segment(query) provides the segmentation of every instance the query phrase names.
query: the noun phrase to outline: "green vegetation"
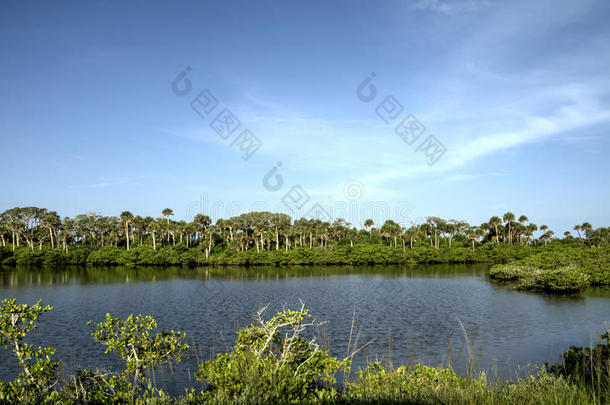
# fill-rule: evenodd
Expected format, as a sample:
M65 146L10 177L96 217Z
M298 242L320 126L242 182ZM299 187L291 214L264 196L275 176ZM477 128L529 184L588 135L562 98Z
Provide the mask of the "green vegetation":
M515 289L529 289L562 293L575 293L589 286L595 286L610 285L610 250L607 246L593 249L557 246L550 250L542 251L517 261L506 264L497 264L490 269L490 276L498 280L515 282Z
M568 247L585 251L607 246L610 239L610 228L594 228L588 223L575 226L576 238L567 232L563 239L553 239L554 234L545 224L539 227L522 214L519 218L509 212L500 217L494 216L486 223L476 226L460 221L428 217L425 223L403 227L390 219L377 228L371 219L364 221L364 229L358 229L340 218L331 223L313 219L293 219L286 215L267 212L253 212L226 219L218 219L214 225L207 215L197 214L191 223L172 220L173 212L170 208L163 209L160 218L142 217L125 211L118 217L107 217L92 213L61 219L56 212L35 207L9 209L0 215L0 263L6 266L17 265L53 266L71 264L114 265L274 265L426 263L507 263L540 253L551 252ZM602 273L590 276L605 279L604 268Z
M22 370L12 383L0 383L0 401L8 399L15 401L21 398L28 398L30 392L36 392L43 396L56 397L56 392L52 391L57 382L57 375L58 363L51 360L51 356L56 352L53 348L35 348L23 341L27 333L36 328L36 322L40 315L51 310L51 306L44 306L40 301L31 307L26 304L16 304L16 299L4 300L0 310L0 344L5 348L10 347Z
M574 226L577 238L566 232L563 239L553 239L554 234L545 224L539 228L523 215L518 218L508 211L502 218L495 216L477 227L461 221L429 217L425 223L404 228L390 219L378 228L370 218L359 231L341 218L331 223L313 219L292 220L288 215L265 212L253 212L228 219L220 219L213 225L209 217L198 213L191 223L171 220L173 210L164 209L160 218L135 216L126 210L118 217L104 217L93 213L62 219L54 212L35 207L9 209L0 215L0 263L4 266L22 265L37 266L86 265L98 266L117 265L181 265L190 266L213 265L341 265L431 263L492 263L491 278L514 282L517 289L529 289L563 293L575 293L589 286L610 284L609 255L610 228L594 228L588 223Z
M35 328L38 317L52 308L39 303L32 306L16 304L14 300L4 300L0 310L0 334L3 347L10 347L23 371L12 381L0 382L0 403L12 404L21 403L73 404L86 403L153 403L176 404L215 403L337 403L478 404L601 404L610 402L610 341L608 333L601 337L606 341L590 349L572 347L564 356L561 363L541 368L537 375L512 381L491 383L483 372L462 377L449 368L435 368L418 364L389 368L378 362L371 363L353 379L349 378L350 360L363 346L356 348L343 361L332 356L321 348L312 332L320 325L303 306L296 310L284 310L267 320L263 318L265 307L256 314L255 323L239 331L233 351L218 354L216 359L200 363L196 376L202 387L188 389L181 397L172 397L156 387L148 375L153 369L171 361L179 362L187 355L188 347L183 333L171 331L150 335L157 325L150 316L130 316L124 321L107 314L106 321L98 323L92 337L107 347L106 353L117 353L125 362L125 369L119 373L101 371L79 370L74 376L60 377L58 371L59 363L51 360L53 348L34 348L23 342L28 332ZM343 385L337 382L337 375L345 378Z

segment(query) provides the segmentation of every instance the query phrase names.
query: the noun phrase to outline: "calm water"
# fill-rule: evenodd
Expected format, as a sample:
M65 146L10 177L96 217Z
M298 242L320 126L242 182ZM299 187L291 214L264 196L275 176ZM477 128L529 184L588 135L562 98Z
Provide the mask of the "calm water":
M117 268L97 269L74 268L52 271L20 269L0 271L0 298L16 297L18 301L32 304L39 299L55 308L43 316L39 328L32 336L31 342L56 347L60 358L70 370L77 367L119 369L121 363L112 355L105 355L103 347L93 341L87 321L101 322L107 312L122 317L135 313L151 314L161 327L185 331L191 348L191 359L172 370L160 370L156 375L157 383L176 393L197 383L188 379L198 361L207 360L216 353L230 348L237 329L249 323L258 308L270 303L269 315L283 306L296 307L302 298L313 315L328 322L318 333L322 342L333 354L342 358L346 355L351 323L354 318L352 348L373 341L355 357L353 367L357 370L365 361L379 359L396 365L419 360L431 365L450 364L463 373L468 363L468 346L464 344L464 330L470 343L475 367L508 378L533 366L549 360L557 361L560 353L572 345L588 345L598 342L598 337L610 323L610 289L591 289L578 298L518 292L488 279L486 266L477 265L406 266L221 269L142 268L138 269ZM0 354L0 379L12 378L17 371L3 350Z

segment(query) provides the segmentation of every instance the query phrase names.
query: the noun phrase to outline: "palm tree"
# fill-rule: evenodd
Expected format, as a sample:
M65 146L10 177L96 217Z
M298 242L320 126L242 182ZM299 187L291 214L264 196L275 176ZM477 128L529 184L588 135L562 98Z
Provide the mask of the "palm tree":
M545 245L546 243L546 241L544 237L545 237L548 226L543 224L543 225L540 226L539 230L543 233L540 237L540 239L545 240Z
M204 232L208 239L208 245L205 250L206 257L206 261L208 259L211 252L213 241L213 237L215 230L214 226L210 226L206 228Z
M473 253L475 250L475 240L479 237L479 233L481 230L480 228L476 227L472 227L468 233L467 234L468 239L472 240L471 241L471 246Z
M409 228L405 230L404 235L406 237L409 239L410 249L413 249L413 244L414 240L418 235L418 231L417 227L412 224Z
M534 236L534 232L538 230L538 226L537 225L533 223L529 223L527 227L527 232L528 240L529 240L530 236L534 242L535 241Z
M545 246L549 240L551 240L554 233L552 230L549 230L545 232L541 237L545 242Z
M585 222L581 225L581 229L584 233L586 238L588 238L591 231L593 231L593 228L591 224L587 222Z
M139 215L136 215L132 220L132 224L134 228L135 226L135 231L132 235L132 239L135 244L135 239L136 233L139 240L139 245L142 246L143 242L143 236L146 229L146 222L144 218Z
M198 234L202 234L205 233L206 228L211 225L211 220L209 216L201 214L197 214L193 219L193 223L197 224L199 227Z
M496 242L497 243L499 243L499 237L498 226L501 225L502 221L499 217L495 216L492 216L489 221L489 225L493 226L495 230Z
M525 230L525 225L529 220L527 216L525 215L521 215L518 220L518 222L523 226L520 228L519 239L519 243L522 244L522 239L523 233Z
M504 214L503 219L507 224L508 226L508 240L509 244L512 244L512 240L511 223L515 220L515 216L512 212L508 212Z
M173 210L169 208L166 208L162 210L162 214L161 218L166 219L167 223L167 242L169 245L170 231L170 221L169 217L174 215L174 214Z
M444 232L449 236L447 237L448 243L448 247L451 248L452 242L453 237L460 231L460 225L457 220L451 219L449 221L444 224Z
M43 221L44 226L48 228L50 237L51 248L54 248L54 234L61 224L61 219L55 211L50 211Z
M120 217L125 226L126 242L126 246L127 250L130 250L130 239L129 232L130 224L134 216L131 212L127 211L125 211L121 213Z
M0 222L0 238L2 243L2 247L6 247L5 234L8 230L8 229L5 224L4 224Z
M366 219L364 223L364 226L369 233L370 236L371 234L371 228L374 224L374 223L373 219L369 219L371 218L367 219Z
M580 232L582 228L581 229L581 225L575 225L573 229L577 232L579 239L582 240L582 237Z
M161 230L161 226L158 221L157 221L150 217L147 217L147 228L151 234L152 238L153 246L153 250L156 250L156 232L160 232Z

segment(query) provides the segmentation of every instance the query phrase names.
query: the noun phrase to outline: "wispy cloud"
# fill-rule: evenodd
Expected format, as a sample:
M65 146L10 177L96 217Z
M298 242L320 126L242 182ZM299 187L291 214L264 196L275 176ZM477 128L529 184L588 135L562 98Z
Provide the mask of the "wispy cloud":
M479 0L416 0L409 4L410 9L430 11L443 14L450 14L458 12L467 12L478 11L491 5L491 1Z
M124 177L99 177L96 182L85 184L69 186L72 188L97 189L102 189L106 188L128 186L133 186L145 183L146 181L151 180L158 177L152 176L128 176Z

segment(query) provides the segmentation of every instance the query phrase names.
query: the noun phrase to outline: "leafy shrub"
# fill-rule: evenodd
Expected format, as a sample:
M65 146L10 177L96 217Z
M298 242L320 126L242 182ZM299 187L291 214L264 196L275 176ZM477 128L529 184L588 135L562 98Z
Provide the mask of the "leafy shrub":
M48 347L42 347L34 348L34 346L23 341L27 334L38 326L36 322L41 315L51 310L51 306L44 306L41 301L31 306L24 304L17 304L15 299L4 299L0 308L0 346L6 348L10 347L22 370L14 381L7 384L0 388L1 395L8 400L13 398L24 399L34 402L39 400L49 394L56 381L58 363L52 361L50 357L55 353L55 349Z
M117 247L113 246L104 246L94 251L89 254L86 260L87 264L98 265L111 265L118 264L118 260L120 253L123 251Z
M0 263L2 263L5 259L13 256L13 252L11 247L8 247L0 246Z
M580 268L574 265L566 266L539 272L535 278L534 283L534 287L543 290L564 293L576 292L586 288L589 284L589 275L585 274Z
M188 350L188 345L184 344L185 334L181 332L167 331L162 331L151 337L149 333L157 327L156 321L152 317L139 315L135 316L131 315L124 321L107 313L106 321L97 324L97 329L92 335L97 342L107 346L106 353L116 352L125 362L125 368L120 377L111 377L108 386L112 389L130 387L132 396L139 392L145 383L149 382L148 391L153 389L144 373L158 365L166 364L170 361L180 362ZM90 379L96 377L89 375L84 376Z
M530 266L519 264L513 263L508 264L499 264L495 265L490 269L489 274L491 278L503 281L514 281L526 277L531 274L533 274L536 270L535 268Z
M38 249L32 250L28 248L22 247L15 250L16 265L26 265L35 266L43 264L43 251Z
M334 375L339 369L348 370L349 360L342 361L330 356L328 352L320 349L315 339L307 340L300 335L309 327L317 325L315 321L307 321L310 316L308 311L302 307L299 311L286 310L266 321L261 318L265 308L259 311L256 317L257 323L239 331L236 344L232 352L219 354L214 361L203 362L199 367L197 379L208 384L207 396L228 400L264 402L271 403L296 401L300 402L323 398L334 398L338 393L335 387L336 381Z

